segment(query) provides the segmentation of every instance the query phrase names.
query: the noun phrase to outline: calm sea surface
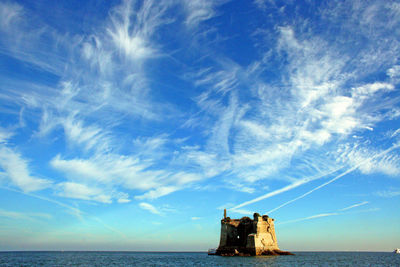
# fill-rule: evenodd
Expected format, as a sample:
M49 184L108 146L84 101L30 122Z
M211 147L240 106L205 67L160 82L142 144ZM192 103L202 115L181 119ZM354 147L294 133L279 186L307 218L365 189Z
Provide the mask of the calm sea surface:
M370 252L297 252L295 256L241 257L230 257L208 256L207 253L178 253L144 252L0 252L0 266L304 266L393 266L400 267L400 255L392 253Z

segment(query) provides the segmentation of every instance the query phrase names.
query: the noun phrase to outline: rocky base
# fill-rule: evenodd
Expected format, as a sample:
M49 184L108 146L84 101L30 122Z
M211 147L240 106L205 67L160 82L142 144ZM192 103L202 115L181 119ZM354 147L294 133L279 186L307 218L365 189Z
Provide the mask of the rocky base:
M287 251L277 250L266 250L268 251L264 251L260 254L263 255L296 255L292 253Z
M269 256L288 255L296 255L294 254L286 251L282 251L278 249L272 250L267 250L256 253L254 250L240 250L240 251L236 249L218 249L215 254L215 255L224 256Z

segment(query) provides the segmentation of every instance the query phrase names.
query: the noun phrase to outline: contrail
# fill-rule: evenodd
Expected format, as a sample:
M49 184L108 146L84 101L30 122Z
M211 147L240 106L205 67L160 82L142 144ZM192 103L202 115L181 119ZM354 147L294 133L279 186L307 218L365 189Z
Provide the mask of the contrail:
M357 207L362 206L369 203L368 201L366 201L352 205L351 206L340 209L339 211L343 211L351 209Z
M125 238L127 238L125 234L110 226L105 223L99 218L95 216L91 215L86 212L84 212L79 209L75 207L73 207L62 202L52 199L38 195L21 191L14 189L8 187L0 186L0 188L10 191L18 193L35 198L49 202L65 208L70 211L72 211L72 214L82 221L83 219L82 215L84 215L98 222L102 225L109 230L118 234Z
M292 220L281 222L280 222L275 225L280 225L290 223L298 222L308 220L315 219L323 217L334 216L342 215L355 214L361 213L378 211L380 209L366 209L368 210L363 210L355 212L339 212L323 213L310 216Z
M304 178L293 183L280 189L273 191L261 196L251 200L247 201L232 208L231 209L235 210L253 203L263 200L282 193L290 190L309 182L315 180L319 179L323 177L334 173L343 168L344 167L341 167L327 173L325 173L317 177L312 177Z
M365 160L351 168L340 174L335 177L327 182L309 191L304 194L289 201L288 201L281 205L273 209L268 212L269 213L273 212L281 208L306 196L317 190L318 190L335 181L349 173L352 172L358 168L365 163L376 158L384 155L395 149L400 147L400 144L396 144L389 148Z
M65 208L70 211L73 212L73 215L77 216L81 221L82 219L81 215L85 214L84 212L77 208L55 200L45 197L26 192L21 191L11 188L3 186L0 186L0 188L10 191L18 193L35 198L49 202Z
M344 168L345 167L340 167L330 172L323 174L315 178L305 178L297 181L280 189L273 191L251 200L242 203L230 209L238 209L247 205L258 202L293 189L311 181L316 180L334 173ZM357 165L340 174L331 180L295 199L289 201L274 209L268 212L272 212L297 200L304 197L313 192L325 186L347 174L353 171L366 162L386 154L395 149L400 147L400 144L396 144L388 149L368 159L363 161Z
M298 197L286 202L283 204L267 212L267 213L271 213L287 205L300 199L325 186L333 182L351 172L358 168L358 166L355 166L340 174L329 181L313 189Z
M332 216L341 215L341 213L322 213L324 214L319 214L307 217L291 220L283 222L280 222L279 225L289 223L297 222L307 220L319 218L323 217Z

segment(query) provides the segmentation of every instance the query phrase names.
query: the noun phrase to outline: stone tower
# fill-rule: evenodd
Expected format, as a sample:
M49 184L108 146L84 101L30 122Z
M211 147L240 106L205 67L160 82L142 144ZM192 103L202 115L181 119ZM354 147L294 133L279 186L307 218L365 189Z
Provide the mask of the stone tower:
M226 210L224 210L224 217L221 221L221 230L220 243L216 253L217 255L228 256L232 256L236 255L240 256L273 255L287 255L292 253L282 251L279 249L275 232L274 221L275 220L266 215L261 216L257 213L254 213L253 218L243 217L240 219L231 219L226 216Z

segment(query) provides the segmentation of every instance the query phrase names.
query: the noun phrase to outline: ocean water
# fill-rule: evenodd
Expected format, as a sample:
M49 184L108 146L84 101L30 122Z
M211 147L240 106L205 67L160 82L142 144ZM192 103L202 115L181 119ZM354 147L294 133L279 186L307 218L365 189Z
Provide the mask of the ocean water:
M376 252L296 252L296 256L273 256L251 257L230 257L210 256L205 253L194 253L178 252L174 253L166 252L0 252L0 266L89 266L195 266L300 266L304 267L311 266L392 266L400 267L400 254Z

